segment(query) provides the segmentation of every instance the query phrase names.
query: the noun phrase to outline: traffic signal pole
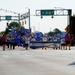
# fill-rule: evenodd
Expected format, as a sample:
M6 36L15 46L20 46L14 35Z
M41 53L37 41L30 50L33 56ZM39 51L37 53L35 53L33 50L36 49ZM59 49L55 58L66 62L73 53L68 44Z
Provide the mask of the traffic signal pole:
M20 14L19 12L18 17L19 28L20 30Z
M31 28L30 25L30 9L28 9L29 15L29 30Z

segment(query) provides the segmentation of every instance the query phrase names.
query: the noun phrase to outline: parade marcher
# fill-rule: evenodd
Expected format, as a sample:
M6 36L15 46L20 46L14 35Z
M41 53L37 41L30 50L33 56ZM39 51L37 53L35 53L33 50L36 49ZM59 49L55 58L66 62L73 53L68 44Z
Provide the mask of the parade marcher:
M64 50L65 48L65 37L62 37L60 41L61 50L62 50L62 46Z
M0 46L2 46L2 41L1 43L2 38L2 34L0 34Z
M3 51L5 51L6 42L7 38L6 40L6 35L3 35L2 38L2 43Z
M53 49L60 49L60 38L58 41L58 38L54 36L53 39L53 47L54 45Z
M10 49L12 49L12 45L11 40L12 42L11 35L10 35L8 36L7 37L7 47Z
M54 41L53 46L54 46L53 49L57 49L57 43L54 42L57 42L57 38L55 37L53 37L53 43Z
M25 46L25 38L26 37L22 36L20 42L21 43L24 48Z
M11 37L11 36L8 35L7 38L7 45L8 49L10 47L11 39L10 41Z
M25 37L25 47L27 51L29 46L30 41L30 37L31 36L27 35Z
M47 42L48 40L47 36L45 35L43 35L42 40L43 42ZM41 49L45 48L46 51L46 47L44 47ZM44 44L44 46L45 46L45 45Z
M33 37L32 36L31 41L36 41L35 37Z
M68 33L65 37L66 45L66 51L67 49L67 45L69 48L70 51L71 49L70 50L71 41L71 37Z
M15 49L16 41L15 37L13 35L11 38L11 50L12 48Z

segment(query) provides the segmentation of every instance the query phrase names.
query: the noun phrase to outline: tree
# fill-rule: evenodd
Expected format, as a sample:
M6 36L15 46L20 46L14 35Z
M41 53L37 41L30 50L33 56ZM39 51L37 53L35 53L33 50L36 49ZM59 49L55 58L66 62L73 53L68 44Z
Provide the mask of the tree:
M49 36L53 36L61 33L61 31L57 28L53 29L55 30L49 32L48 34Z
M70 28L70 34L74 36L75 36L75 16L71 16L70 19L70 25L71 23Z
M15 31L18 32L20 29L21 33L21 35L22 37L25 33L25 28L22 26L19 27L19 23L17 22L13 22L9 23L11 24L7 23L7 26L5 30L5 34L7 34L12 31L12 29L13 27Z
M56 28L53 30L54 34L60 34L62 32L57 28Z
M7 23L7 26L5 30L5 34L9 34L7 33L11 32L11 31L13 27L15 31L18 31L19 29L19 23L17 22L10 22L12 23Z
M54 34L55 33L51 31L47 34L50 36L53 36Z

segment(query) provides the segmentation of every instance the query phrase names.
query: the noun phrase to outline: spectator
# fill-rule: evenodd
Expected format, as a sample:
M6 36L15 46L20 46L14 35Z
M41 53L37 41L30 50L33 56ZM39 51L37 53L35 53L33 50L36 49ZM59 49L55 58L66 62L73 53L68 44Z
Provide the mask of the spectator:
M67 45L69 48L70 51L71 49L70 50L71 41L71 37L68 33L65 37L66 45L66 51L67 49Z
M6 40L6 36L4 34L2 37L2 43L3 51L5 51Z

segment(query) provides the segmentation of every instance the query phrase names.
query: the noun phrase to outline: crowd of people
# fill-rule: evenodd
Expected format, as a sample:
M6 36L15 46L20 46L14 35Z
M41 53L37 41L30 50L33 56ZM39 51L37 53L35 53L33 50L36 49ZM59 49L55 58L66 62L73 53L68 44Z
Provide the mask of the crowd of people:
M69 50L71 50L70 45L71 47L71 37L68 33L66 36L61 38L61 48L62 50L62 46L64 50L66 45L66 51L67 49L67 45L69 48Z
M23 44L23 48L24 46L28 51L28 46L30 42L30 37L31 36L27 35L20 37L20 39L19 39L14 36L10 34L11 35L3 35L5 34L2 35L1 33L0 38L0 44L2 47L4 52L6 48L6 47L10 49L15 49L15 46L21 46L19 44L23 43L21 44Z
M19 46L17 47L21 46L25 47L26 50L28 50L30 42L31 41L37 41L35 38L35 36L25 35L21 36L20 39L18 39L14 36L12 34L8 35L3 35L5 34L2 35L1 33L0 38L0 45L2 46L3 50L3 52L6 48L6 47L10 49L15 49L15 46ZM49 36L43 35L41 40L38 40L43 42L52 41L60 41L60 42L59 46L61 50L63 49L67 49L65 50L69 49L67 48L68 46L70 51L72 49L70 48L72 39L70 35L68 34L66 34L65 37L60 38L60 35L58 38L54 37L50 38ZM41 49L45 48L46 50L46 47L44 47ZM57 43L53 44L55 45ZM16 41L17 40L19 41ZM54 47L55 47L56 46L54 46Z

